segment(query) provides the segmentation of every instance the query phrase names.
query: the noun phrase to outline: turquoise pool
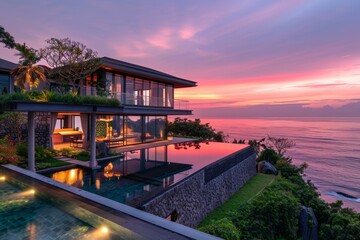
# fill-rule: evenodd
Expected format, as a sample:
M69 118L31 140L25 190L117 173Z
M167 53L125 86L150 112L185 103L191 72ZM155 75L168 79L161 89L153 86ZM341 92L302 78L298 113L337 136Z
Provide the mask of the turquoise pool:
M91 239L91 235L94 230L93 227L40 199L36 197L36 193L34 190L30 189L23 190L6 182L6 180L0 180L0 239Z

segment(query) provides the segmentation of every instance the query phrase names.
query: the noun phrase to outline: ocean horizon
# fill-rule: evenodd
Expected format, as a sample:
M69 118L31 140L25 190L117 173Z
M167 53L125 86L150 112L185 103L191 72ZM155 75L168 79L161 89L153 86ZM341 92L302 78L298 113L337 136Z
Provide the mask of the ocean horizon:
M295 141L296 145L285 154L293 159L293 163L297 165L306 162L309 166L305 171L304 178L311 181L317 187L322 199L328 202L333 202L337 200L342 200L345 207L350 207L360 212L360 117L304 117L300 118L296 117L268 117L266 118L244 118L240 119L222 118L201 118L202 123L209 123L217 131L223 131L228 137L228 141L231 142L235 139L240 140L260 139L269 135L275 137L284 137Z

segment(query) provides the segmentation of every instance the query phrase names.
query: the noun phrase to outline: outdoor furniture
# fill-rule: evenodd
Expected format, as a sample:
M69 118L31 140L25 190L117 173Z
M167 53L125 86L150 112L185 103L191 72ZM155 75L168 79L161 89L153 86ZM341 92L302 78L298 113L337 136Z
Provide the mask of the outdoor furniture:
M53 135L53 140L55 144L69 142L70 142L71 145L71 137L73 137L75 141L76 138L81 140L83 133L82 131L76 131L72 128L64 128L62 129L55 129Z

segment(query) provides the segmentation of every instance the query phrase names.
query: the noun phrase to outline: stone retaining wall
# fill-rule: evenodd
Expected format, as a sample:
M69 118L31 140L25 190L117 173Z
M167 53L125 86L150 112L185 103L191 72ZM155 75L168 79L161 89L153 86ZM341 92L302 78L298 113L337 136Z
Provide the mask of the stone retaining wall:
M238 152L216 162L204 168L175 185L162 194L149 201L142 206L143 210L164 218L171 216L172 220L190 227L196 227L206 216L211 211L222 204L248 181L252 177L256 174L256 153L249 147ZM221 174L214 175L213 168L221 169Z
M38 145L49 148L50 146L49 130L50 128L50 113L48 112L35 112L35 144ZM4 124L0 124L0 137L8 136L11 139L16 139L17 137L10 127L8 127ZM22 141L26 142L28 137L27 126L27 113L25 112L23 113L25 125L24 123L22 126L21 135Z

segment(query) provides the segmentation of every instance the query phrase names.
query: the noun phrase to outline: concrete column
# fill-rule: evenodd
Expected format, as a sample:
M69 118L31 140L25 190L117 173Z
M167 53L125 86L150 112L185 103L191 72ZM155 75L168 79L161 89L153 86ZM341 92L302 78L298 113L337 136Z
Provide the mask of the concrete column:
M28 112L28 169L33 172L35 172L35 133L34 112Z
M90 136L90 166L91 168L95 168L97 164L96 159L96 115L95 113L91 113L91 119Z

